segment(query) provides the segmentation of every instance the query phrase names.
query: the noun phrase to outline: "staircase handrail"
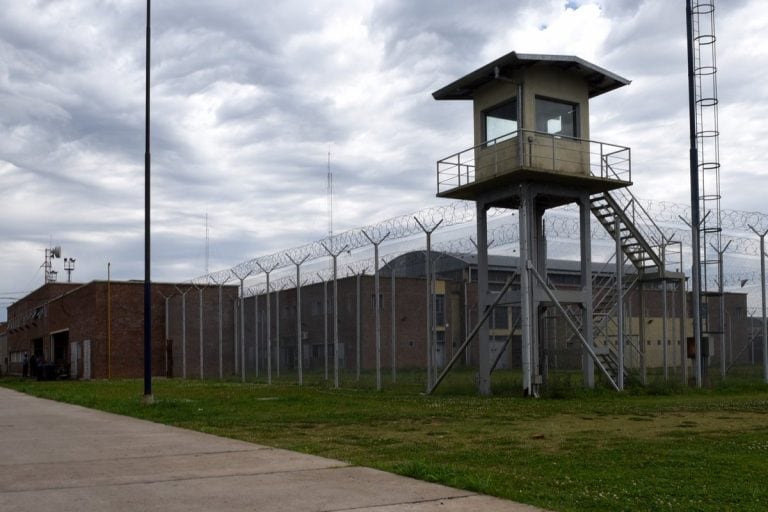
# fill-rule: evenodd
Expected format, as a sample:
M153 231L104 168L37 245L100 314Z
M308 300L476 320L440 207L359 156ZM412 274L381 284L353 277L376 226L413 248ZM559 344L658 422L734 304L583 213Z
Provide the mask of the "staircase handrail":
M661 261L661 259L654 249L662 246L664 238L663 232L653 219L650 214L637 199L628 188L625 187L611 192L606 192L605 195L610 196L617 204L621 204L615 196L625 196L621 198L626 205L623 209L626 213L627 209L631 208L631 219L638 229L641 235L650 239L653 244L648 244L651 249L655 260ZM605 165L618 180L618 176L611 166L606 160ZM635 220L640 219L646 229L642 229ZM659 241L659 234L661 239Z

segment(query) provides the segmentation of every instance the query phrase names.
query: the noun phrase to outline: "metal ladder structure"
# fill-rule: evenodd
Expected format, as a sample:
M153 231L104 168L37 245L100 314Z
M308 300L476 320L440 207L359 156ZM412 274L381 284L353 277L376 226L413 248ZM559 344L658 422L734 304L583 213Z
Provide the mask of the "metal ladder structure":
M715 0L691 0L690 5L691 44L693 53L693 66L692 70L694 90L693 106L695 111L695 133L698 170L698 191L701 219L698 226L692 227L699 232L699 257L701 300L700 313L702 356L709 358L708 343L710 338L719 339L720 367L722 378L726 375L724 309L722 275L723 255L728 246L723 247L721 234L722 230L720 175L717 72L715 21ZM705 376L709 361L703 361L701 369ZM719 306L719 315L713 310Z

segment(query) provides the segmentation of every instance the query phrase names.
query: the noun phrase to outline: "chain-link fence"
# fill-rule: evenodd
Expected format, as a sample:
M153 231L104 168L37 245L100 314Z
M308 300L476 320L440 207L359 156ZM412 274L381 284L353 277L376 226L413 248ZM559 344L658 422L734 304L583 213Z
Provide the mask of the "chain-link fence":
M399 374L424 375L438 372L453 356L478 321L475 215L474 203L453 202L438 208L432 208L240 263L234 267L195 278L168 300L170 375L189 378L293 379L300 383L306 378L327 380L334 385L374 377L378 387L397 380ZM760 303L760 243L750 228L767 229L768 216L754 212L723 211L723 240L729 250L724 254L723 295L708 293L703 313L710 324L722 327L709 333L702 348L710 376L755 372L763 364L762 319L755 309ZM691 300L683 282L659 281L650 286L634 285L625 295L624 321L627 344L624 362L628 372L644 382L650 379L684 380L690 374ZM561 312L552 307L543 309L537 329L544 379L570 374L579 375L584 352ZM556 286L571 286L578 281L578 266L570 257L578 252L578 212L571 206L548 211L544 218L550 258L548 280ZM492 291L517 271L518 230L516 213L505 210L489 211L489 276ZM519 307L511 302L502 302L490 316L490 352L496 371L516 372L520 367ZM687 206L643 200L643 205L669 240L681 241L684 249L670 265L685 274L690 267L690 230L682 220L688 213ZM614 241L598 222L592 223L593 285L595 298L612 285L598 277L614 272ZM477 363L477 342L457 359L470 376ZM433 270L427 280L427 253ZM596 307L593 322L601 322Z

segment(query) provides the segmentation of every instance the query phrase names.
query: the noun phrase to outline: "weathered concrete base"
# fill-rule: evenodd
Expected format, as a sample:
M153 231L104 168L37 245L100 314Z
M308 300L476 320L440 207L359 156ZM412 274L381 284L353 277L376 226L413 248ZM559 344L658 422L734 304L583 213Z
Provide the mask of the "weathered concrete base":
M219 510L238 511L281 511L462 512L483 511L533 512L540 509L331 460L208 435L36 398L0 388L0 509L20 512L53 509L59 512L143 511L186 512Z

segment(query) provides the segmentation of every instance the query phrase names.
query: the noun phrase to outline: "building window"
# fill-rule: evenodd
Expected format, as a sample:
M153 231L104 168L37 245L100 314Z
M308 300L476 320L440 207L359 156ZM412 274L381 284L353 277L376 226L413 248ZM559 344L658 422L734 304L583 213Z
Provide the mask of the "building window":
M435 324L438 326L445 326L445 295L439 294L435 296Z
M498 306L493 309L491 329L509 329L509 323L508 310L507 306Z
M536 118L536 130L539 132L569 137L578 137L578 106L575 104L554 100L537 97L535 100Z
M518 129L517 110L517 104L516 100L512 100L485 111L484 115L485 135L485 139L489 145L511 138Z

